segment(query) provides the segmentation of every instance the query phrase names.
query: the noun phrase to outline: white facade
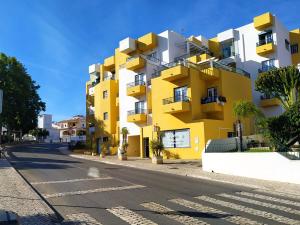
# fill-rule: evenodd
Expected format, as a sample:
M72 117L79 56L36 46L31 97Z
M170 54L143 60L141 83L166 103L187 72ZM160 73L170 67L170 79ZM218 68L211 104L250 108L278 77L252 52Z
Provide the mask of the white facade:
M244 70L251 74L253 98L254 103L259 106L261 99L262 94L256 91L255 90L255 81L258 75L258 70L262 68L262 62L267 60L274 59L274 67L282 67L287 66L292 64L291 59L291 55L290 50L286 48L285 44L285 40L289 41L289 32L281 23L274 15L274 18L273 26L269 27L264 31L256 30L253 23L248 24L244 26L234 29L230 29L220 33L216 36L219 42L223 42L227 40L233 39L234 43L234 50L235 56L233 57L236 63L236 67ZM256 53L256 44L259 40L259 34L271 30L272 32L273 42L277 49L272 54L261 56ZM283 112L283 108L280 106L276 106L274 107L262 108L262 111L268 116L272 116L281 114Z
M50 114L43 114L38 116L38 128L45 129L49 132L49 136L44 140L47 142L58 142L59 140L59 130L53 127L52 124L52 115Z

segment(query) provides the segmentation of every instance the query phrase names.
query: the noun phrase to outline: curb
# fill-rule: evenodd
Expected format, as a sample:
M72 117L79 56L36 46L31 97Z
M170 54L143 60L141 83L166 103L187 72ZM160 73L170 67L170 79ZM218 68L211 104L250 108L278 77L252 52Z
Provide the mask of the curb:
M55 217L54 217L50 215L49 214L51 222L55 225L56 224L60 224L64 219L60 213L43 197L30 183L18 170L14 168L9 160L10 159L11 159L7 151L6 151L5 155L5 159L11 167L23 180L29 187L32 191L38 195L38 196L47 207L49 207ZM21 222L20 225L22 225Z

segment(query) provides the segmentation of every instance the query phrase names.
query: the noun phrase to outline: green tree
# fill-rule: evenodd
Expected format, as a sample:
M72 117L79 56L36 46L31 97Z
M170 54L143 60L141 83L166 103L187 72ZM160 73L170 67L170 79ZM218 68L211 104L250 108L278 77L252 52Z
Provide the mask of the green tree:
M27 133L28 131L35 128L37 124L37 117L40 112L45 110L45 103L41 101L41 99L37 92L40 87L36 82L32 80L22 63L20 63L17 59L13 57L9 57L2 53L0 55L0 89L3 89L3 111L0 117L0 127L5 126L7 129L9 134L13 132Z
M292 145L293 145L298 141L300 141L300 102L298 101L280 116L268 118L266 121L266 129L268 133L268 136L271 142L274 146L277 151L288 151Z
M49 137L49 131L45 129L40 128L37 128L30 130L29 133L30 134L34 136L38 140L42 138L43 139L47 138L48 135Z
M288 66L282 68L274 69L264 73L260 74L255 82L255 88L256 90L269 96L273 96L280 100L285 109L290 108L297 100L300 87L300 73L298 69L294 66Z
M238 134L240 142L240 149L242 152L243 148L243 142L242 135L243 137L242 130L242 120L255 116L256 116L256 120L260 120L259 119L264 117L262 112L256 107L254 103L247 101L243 100L239 100L241 101L238 101L233 104L233 112L234 114L237 119L237 124Z
M121 129L122 139L122 150L125 155L126 155L128 146L127 137L129 133L129 132L127 128L128 127L124 127Z

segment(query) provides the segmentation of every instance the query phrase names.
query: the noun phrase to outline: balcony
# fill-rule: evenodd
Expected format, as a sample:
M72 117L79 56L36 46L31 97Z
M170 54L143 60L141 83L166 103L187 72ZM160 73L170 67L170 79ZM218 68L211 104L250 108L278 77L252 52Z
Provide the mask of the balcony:
M111 57L105 59L104 62L104 66L108 69L112 69L115 65L115 56L111 56Z
M95 91L95 87L93 86L88 89L88 93L90 96L94 96Z
M177 66L161 71L161 76L163 80L170 81L174 81L186 78L189 76L189 72L188 68L182 65L177 65Z
M276 98L275 97L262 95L261 98L260 106L263 107L269 107L276 106L280 106L281 104L280 100Z
M274 66L263 66L263 67L258 69L258 73L262 73L267 72L271 70L278 68Z
M132 57L127 59L126 65L126 69L130 70L135 71L144 67L146 62L145 59L140 56L136 57Z
M185 112L190 111L190 98L186 96L176 96L164 99L163 100L163 112L165 113L169 113L169 114Z
M146 85L144 81L140 80L138 81L137 81L127 84L127 96L133 96L131 97L139 96L145 94L146 90Z
M157 45L157 35L153 33L149 33L145 35L139 38L138 38L137 42L138 40L138 49L142 51L147 51L152 49L156 47Z
M267 41L261 41L257 43L256 52L259 55L265 55L270 54L274 52L276 47L273 42L273 40L269 40Z
M142 123L146 122L147 120L146 109L141 109L137 108L134 110L128 111L127 114L127 122Z
M221 96L211 97L202 98L201 101L202 107L202 111L206 113L218 112L222 112L223 110L223 106L225 102L226 104L226 97Z
M255 17L254 18L253 20L254 26L257 30L263 30L273 25L273 17L271 13L266 13L259 16Z

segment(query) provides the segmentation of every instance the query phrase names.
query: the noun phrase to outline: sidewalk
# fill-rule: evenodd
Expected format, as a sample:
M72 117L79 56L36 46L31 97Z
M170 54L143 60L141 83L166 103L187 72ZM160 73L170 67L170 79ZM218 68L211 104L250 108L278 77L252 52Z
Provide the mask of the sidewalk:
M7 160L2 158L0 161L0 210L9 211L15 213L19 216L19 220L21 225L38 225L36 224L50 225L55 224L54 222L57 218L55 214L52 210L40 197L25 181L19 174L10 164Z
M243 177L233 176L222 174L212 173L206 172L202 170L201 162L198 160L164 160L164 164L160 165L152 164L150 159L144 159L137 157L129 157L127 161L121 161L117 159L117 156L107 156L101 159L97 156L74 154L68 150L64 147L60 148L60 150L63 154L67 154L72 157L89 160L100 162L108 164L118 165L130 167L140 169L161 172L178 175L204 179L208 180L221 182L226 183L239 185L249 187L255 189L263 189L271 191L281 192L287 194L296 195L300 195L300 185L280 182L263 180Z

